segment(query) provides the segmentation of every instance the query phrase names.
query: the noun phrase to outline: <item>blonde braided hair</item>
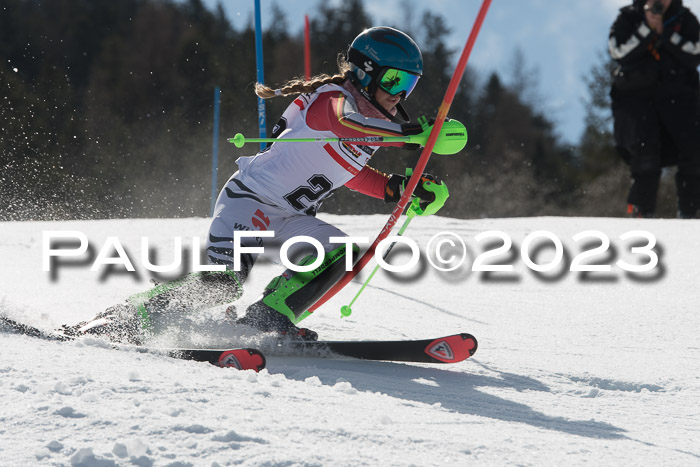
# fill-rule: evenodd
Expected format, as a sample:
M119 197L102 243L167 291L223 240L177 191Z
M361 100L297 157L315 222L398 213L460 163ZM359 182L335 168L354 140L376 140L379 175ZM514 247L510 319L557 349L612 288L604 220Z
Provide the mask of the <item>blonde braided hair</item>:
M256 83L255 88L256 95L263 99L281 96L294 95L313 92L321 86L327 84L341 84L347 79L346 75L350 70L350 65L341 53L338 57L338 71L335 75L321 74L317 75L308 80L297 78L287 81L280 89L274 89L260 83Z

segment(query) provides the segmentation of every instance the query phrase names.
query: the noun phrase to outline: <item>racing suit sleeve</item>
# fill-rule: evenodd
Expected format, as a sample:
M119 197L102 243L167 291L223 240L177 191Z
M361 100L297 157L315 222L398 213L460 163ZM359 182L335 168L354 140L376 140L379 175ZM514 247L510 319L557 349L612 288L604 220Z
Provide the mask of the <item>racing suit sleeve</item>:
M332 131L338 138L352 138L372 136L403 136L402 125L377 118L365 117L354 109L351 103L343 92L324 92L316 99L307 111L306 120L307 125L312 129L320 131ZM404 146L404 142L392 143L378 143L372 142L372 146Z
M389 176L367 165L365 165L361 171L352 179L345 184L346 187L350 189L375 198L384 199L386 189L386 185L389 179Z
M340 138L354 138L370 136L404 136L403 125L377 118L366 117L359 113L343 93L331 91L321 94L308 109L305 121L310 128L320 131L330 131ZM345 184L347 188L378 199L384 199L385 189L390 176L371 167L366 165L356 176ZM372 142L372 146L405 146L404 142Z

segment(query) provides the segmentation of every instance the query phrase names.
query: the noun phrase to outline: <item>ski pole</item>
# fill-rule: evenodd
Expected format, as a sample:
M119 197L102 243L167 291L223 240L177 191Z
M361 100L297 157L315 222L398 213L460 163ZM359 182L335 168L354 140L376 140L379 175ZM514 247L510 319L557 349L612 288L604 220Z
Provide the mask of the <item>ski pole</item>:
M363 143L371 145L375 143L392 143L399 142L415 144L425 146L427 142L430 128L426 123L426 131L420 134L403 136L376 136L354 137L312 138L248 138L239 132L232 138L227 139L239 149L247 143L295 143L306 142L325 143L332 142ZM466 129L462 123L456 120L446 120L442 127L434 149L435 154L446 155L456 154L466 146L468 137Z
M420 142L415 137L420 135L404 136L378 136L335 138L249 138L238 132L233 138L227 140L238 148L242 148L245 143L263 143L270 142L274 143L279 142L287 143L304 142L338 142L361 143L369 143L399 142L416 143Z
M348 305L341 306L341 317L346 317L351 315L352 311L351 307L361 294L378 271L381 265L377 264L374 269L363 284L355 296ZM416 215L419 202L419 199L415 198L406 212L407 218L396 236L402 236L411 221ZM382 258L386 260L391 251L397 242L395 242L390 244Z

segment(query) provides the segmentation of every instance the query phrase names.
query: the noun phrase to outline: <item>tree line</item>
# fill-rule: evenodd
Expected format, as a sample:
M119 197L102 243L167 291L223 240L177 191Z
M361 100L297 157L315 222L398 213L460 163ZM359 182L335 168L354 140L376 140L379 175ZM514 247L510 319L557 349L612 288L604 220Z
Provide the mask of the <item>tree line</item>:
M236 133L257 135L257 103L253 90L256 74L253 21L238 31L229 23L220 4L211 12L200 0L171 1L167 0L0 0L0 220L73 219L120 217L171 217L208 216L211 186L213 89L221 87L221 124L219 189L236 169L235 158L254 153L256 145L238 149L224 140ZM521 52L515 51L513 76L480 75L468 67L448 116L464 122L469 132L468 148L457 156L432 156L427 169L445 179L452 195L441 214L461 218L548 215L623 215L627 173L614 153L609 121L605 116L605 69L592 70L586 130L577 147L560 142L554 124L533 94L536 89ZM412 116L435 116L452 72L455 52L445 44L449 31L443 16L427 11L417 17L408 12L393 25L411 35L421 47L425 64L424 77L406 104ZM337 57L364 28L376 25L360 0L348 0L333 8L321 1L311 21L312 72L335 73ZM283 11L273 3L268 12L273 26L263 32L265 82L275 85L304 73L302 31L291 31ZM334 213L388 213L392 207L342 188L324 204L323 211ZM421 153L393 148L378 152L371 164L388 173L414 166ZM267 101L268 133L292 98L278 98Z

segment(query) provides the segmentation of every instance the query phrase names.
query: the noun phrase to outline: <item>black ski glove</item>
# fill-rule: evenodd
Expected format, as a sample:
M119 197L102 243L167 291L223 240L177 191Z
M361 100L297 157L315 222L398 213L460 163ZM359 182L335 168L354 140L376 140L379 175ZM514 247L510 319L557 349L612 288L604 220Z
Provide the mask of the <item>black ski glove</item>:
M407 136L417 135L422 133L427 130L428 134L429 134L436 119L430 118L427 122L427 126L425 126L419 122L413 123L406 123L401 125L402 135ZM406 143L400 148L410 150L416 150L422 147L420 144L414 143ZM425 117L421 117L420 121L422 119Z
M438 185L442 184L438 177L431 174L424 173L418 183L412 195L420 199L420 207L423 211L437 198L434 192L426 190L425 186L426 182L433 183ZM384 199L386 203L399 201L404 191L409 178L403 175L396 174L392 174L389 179L385 188Z
M411 123L405 123L401 125L402 134L405 136L417 135L423 132L427 129L429 133L432 128L435 122L435 118L431 118L427 120L427 126L425 126L419 122Z

